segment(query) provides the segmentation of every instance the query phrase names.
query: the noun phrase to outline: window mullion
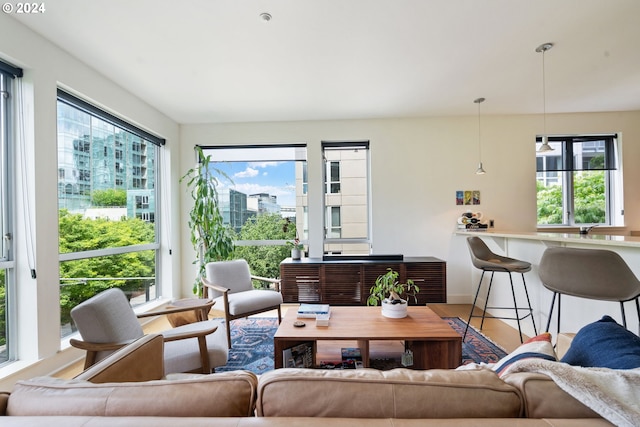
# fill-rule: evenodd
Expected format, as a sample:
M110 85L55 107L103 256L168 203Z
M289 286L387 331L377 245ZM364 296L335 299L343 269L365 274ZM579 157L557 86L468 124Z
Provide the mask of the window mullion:
M570 170L564 173L565 179L565 191L563 197L563 204L564 218L563 223L570 225L574 225L575 219L574 189L574 172Z

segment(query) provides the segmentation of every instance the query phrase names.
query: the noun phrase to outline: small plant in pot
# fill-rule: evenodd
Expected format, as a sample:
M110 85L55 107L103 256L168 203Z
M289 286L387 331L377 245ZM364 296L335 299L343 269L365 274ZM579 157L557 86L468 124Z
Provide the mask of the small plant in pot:
M412 297L417 302L416 295L420 290L410 278L404 283L399 283L399 273L389 267L386 273L377 277L375 283L370 289L370 295L367 300L367 305L372 306L377 306L379 302L381 303L383 316L387 317L396 318L406 317L408 302L400 296Z
M296 226L289 218L286 218L282 227L282 231L286 234L290 232L290 231L295 232L295 237L293 241L287 241L286 244L291 250L291 258L294 260L300 260L304 249L304 245L300 241L300 240Z
M291 256L293 260L297 260L301 259L302 251L304 250L304 246L300 241L298 237L297 237L291 242L292 241L287 242L287 245L290 246L291 250Z

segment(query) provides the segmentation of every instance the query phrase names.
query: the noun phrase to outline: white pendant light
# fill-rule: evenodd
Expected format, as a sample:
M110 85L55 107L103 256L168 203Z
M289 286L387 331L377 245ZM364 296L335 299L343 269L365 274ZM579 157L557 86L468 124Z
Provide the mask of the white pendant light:
M544 43L536 48L536 52L542 53L542 76L543 98L543 128L542 143L537 152L545 152L554 151L554 149L549 145L548 138L546 131L546 91L545 68L545 52L549 50L553 47L553 43Z
M483 167L481 155L481 138L480 115L480 104L485 101L485 100L486 99L481 97L474 100L473 102L477 104L478 106L478 141L479 161L478 168L477 168L475 173L479 175L485 174L486 172Z

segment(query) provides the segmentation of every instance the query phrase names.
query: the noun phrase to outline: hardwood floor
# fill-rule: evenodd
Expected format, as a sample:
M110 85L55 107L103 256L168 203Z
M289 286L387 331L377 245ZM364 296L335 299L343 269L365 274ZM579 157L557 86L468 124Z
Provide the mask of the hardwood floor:
M482 333L510 353L521 344L517 330L498 319L486 317L483 328ZM429 304L430 308L441 317L459 317L466 321L469 315L471 304ZM349 346L348 341L338 343L328 342L319 345L318 352L318 360L341 360L340 348ZM397 354L399 348L402 349L402 343L380 343L373 345L371 351L373 357L382 358L387 355ZM81 372L83 362L78 362L53 374L54 376L64 378L71 378ZM145 333L151 333L169 329L170 325L163 317L145 325ZM255 317L277 317L277 311L257 314ZM286 304L282 306L283 316L287 309L296 309L298 304ZM472 318L471 325L479 329L481 318ZM220 317L220 313L212 310L210 317ZM476 314L481 313L480 309L476 308Z

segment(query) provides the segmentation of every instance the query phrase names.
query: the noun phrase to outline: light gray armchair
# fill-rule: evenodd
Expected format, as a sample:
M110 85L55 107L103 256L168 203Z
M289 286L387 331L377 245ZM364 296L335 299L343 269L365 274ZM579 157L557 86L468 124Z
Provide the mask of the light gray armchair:
M283 299L280 290L280 280L261 277L252 275L247 262L243 258L238 260L211 262L205 265L206 277L201 279L204 286L208 293L207 298L213 298L216 303L215 308L224 311L225 317L228 348L231 348L230 321L236 319L276 309L278 314L278 321L281 321L281 306ZM276 290L264 289L254 289L252 279L258 280L272 284Z
M83 340L70 339L71 345L87 351L85 362L85 369L106 357L118 349L142 337L144 333L138 318L181 312L194 309L189 307L175 308L136 315L122 290L113 288L102 292L76 306L71 312L71 316ZM164 363L165 373L188 372L211 373L215 367L227 365L228 349L225 340L225 325L217 320L208 320L189 324L161 332L164 340Z

